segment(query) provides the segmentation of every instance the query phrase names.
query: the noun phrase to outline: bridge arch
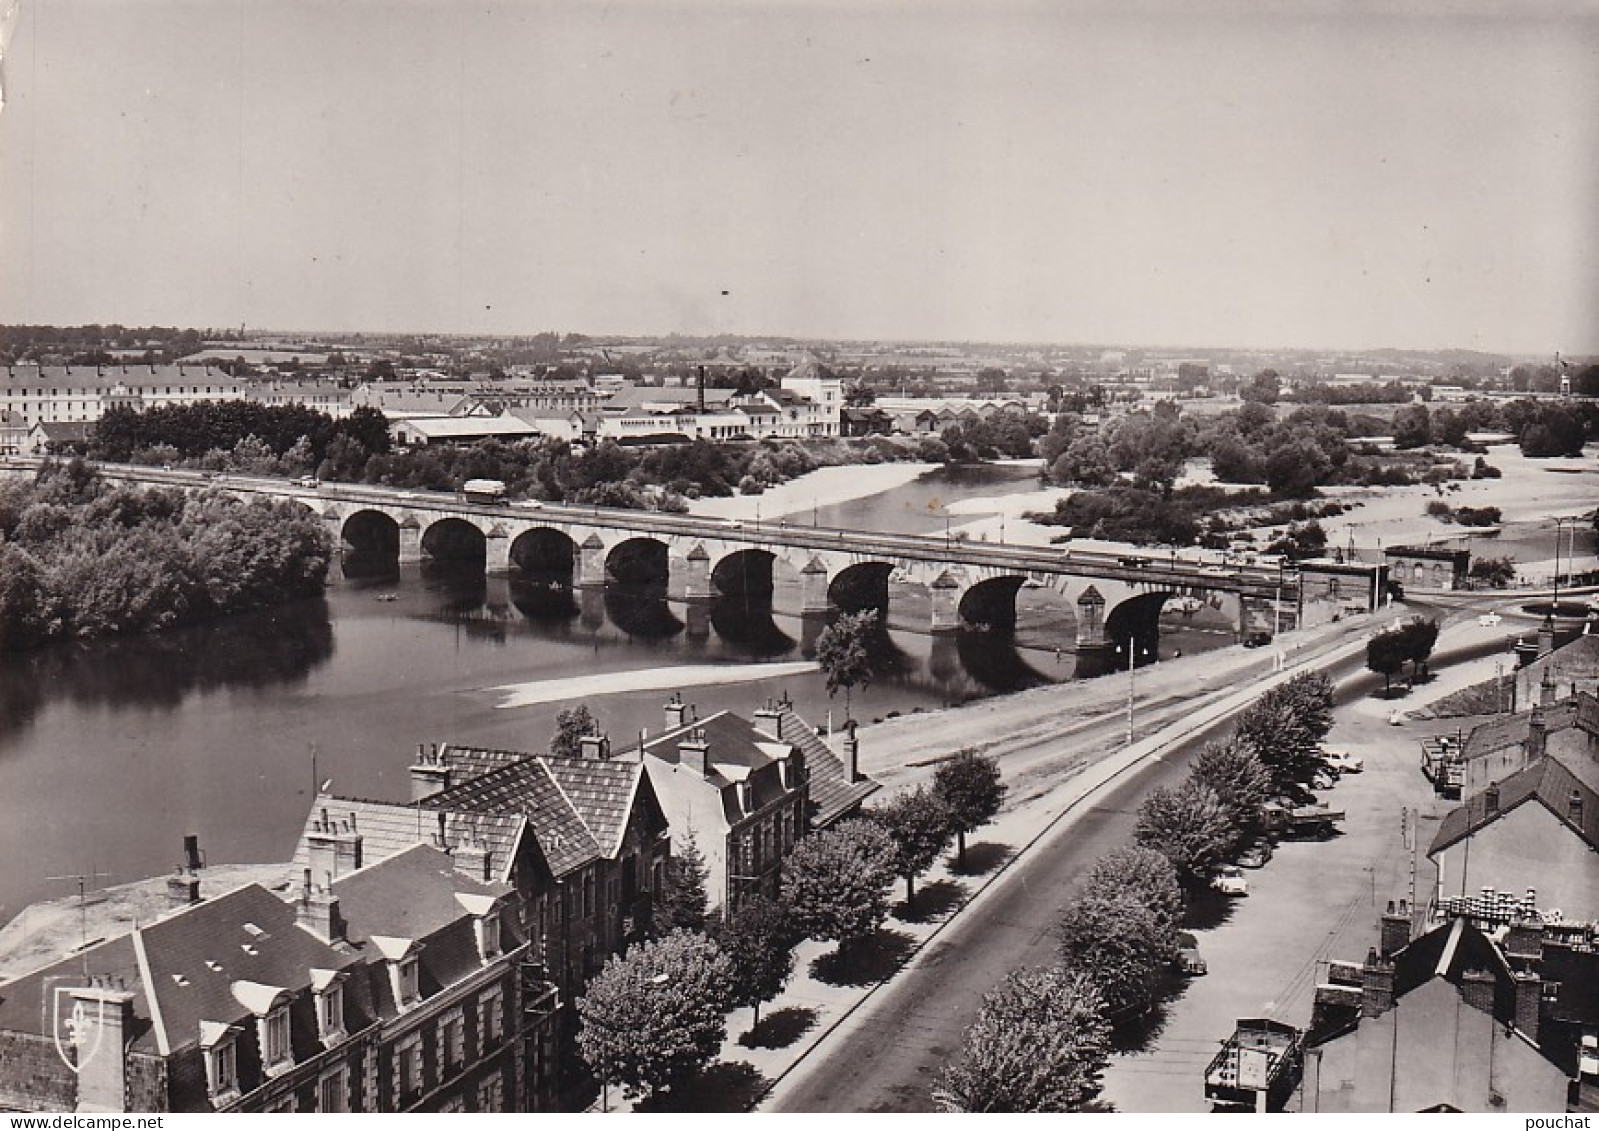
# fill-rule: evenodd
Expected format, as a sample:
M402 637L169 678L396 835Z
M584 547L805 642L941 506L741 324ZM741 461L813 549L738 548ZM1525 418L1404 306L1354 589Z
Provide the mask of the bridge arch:
M668 544L657 539L645 536L635 536L621 541L606 554L605 567L607 578L623 584L666 584L671 576Z
M1112 608L1106 618L1105 629L1107 640L1114 645L1118 654L1125 657L1125 649L1130 641L1136 646L1136 664L1148 663L1158 659L1160 615L1165 602L1175 594L1162 590L1138 594L1122 601Z
M774 588L773 569L776 558L773 553L764 549L750 548L732 552L719 559L712 570L711 580L714 591L726 596L742 596L771 594Z
M886 610L889 604L889 583L895 568L888 562L868 561L853 564L839 571L829 583L828 594L831 604L844 612L857 612L869 609Z
M964 591L958 602L959 619L967 626L980 631L1008 632L1014 629L1017 618L1016 597L1027 578L1017 575L1006 575L982 580Z
M401 542L400 523L390 515L382 511L373 509L361 509L353 512L345 518L340 529L340 539L345 548L358 552L398 554Z
M509 547L509 564L525 575L549 582L555 582L569 588L573 582L579 551L577 542L564 531L549 527L534 527L517 536Z
M464 561L487 560L487 540L483 531L476 525L462 518L450 517L433 522L423 530L421 540L421 549L423 557L434 560L459 560Z

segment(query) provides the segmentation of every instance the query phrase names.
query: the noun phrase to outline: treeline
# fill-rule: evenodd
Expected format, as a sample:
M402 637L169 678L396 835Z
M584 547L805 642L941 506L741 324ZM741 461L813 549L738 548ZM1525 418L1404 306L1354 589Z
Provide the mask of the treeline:
M238 466L228 458L247 439L253 459L265 455L289 462L296 473L312 472L326 461L331 469L363 470L369 457L390 451L388 421L380 411L365 407L355 409L349 417L340 420L305 406L269 406L249 401L209 401L196 404L162 406L141 411L121 406L107 411L94 426L88 455L96 459L118 462L168 462L214 470L254 470Z
M1037 1112L1081 1110L1095 1102L1108 1058L1112 1024L1144 1015L1153 1007L1178 954L1188 892L1207 883L1213 867L1262 832L1264 806L1275 792L1300 792L1324 762L1320 744L1331 728L1332 686L1320 673L1298 676L1270 690L1242 714L1228 740L1206 746L1181 786L1153 790L1140 807L1134 844L1113 850L1095 864L1075 899L1062 910L1057 928L1058 962L1047 968L1016 971L985 997L978 1020L966 1033L958 1056L939 1076L934 1098L942 1110L968 1112Z
M203 347L204 338L199 330L160 326L128 327L117 324L91 324L73 327L58 327L50 325L0 325L0 362L11 364L63 355L71 356L76 364L78 358L109 357L107 350L146 350L159 360L170 360L197 352Z
M68 464L46 464L32 481L9 480L0 485L0 652L32 649L50 641L163 630L217 616L263 607L320 591L332 556L332 539L318 520L297 503L258 500L247 504L227 495L109 485L79 460Z
M1437 444L1475 451L1468 438L1470 432L1502 432L1514 435L1525 457L1579 456L1585 443L1594 437L1599 425L1599 407L1587 402L1553 402L1528 399L1508 402L1468 401L1456 407L1419 405L1408 406L1396 412L1391 429L1395 446L1403 450Z

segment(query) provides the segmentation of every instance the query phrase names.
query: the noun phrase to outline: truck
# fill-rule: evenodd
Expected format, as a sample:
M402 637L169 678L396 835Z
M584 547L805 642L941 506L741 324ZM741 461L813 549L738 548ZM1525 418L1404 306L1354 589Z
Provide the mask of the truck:
M469 479L464 482L461 488L462 494L467 500L497 502L503 500L507 492L506 483L496 479Z
M1266 802L1262 807L1262 822L1267 832L1274 835L1289 837L1313 837L1325 839L1333 835L1336 823L1344 819L1344 812L1332 809L1324 803L1305 805L1295 805L1281 799Z
M1238 1019L1233 1033L1207 1067L1204 1078L1206 1098L1217 1105L1232 1109L1245 1108L1260 1112L1281 1111L1298 1082L1302 1070L1303 1034L1291 1026L1266 1018Z
M1460 798L1465 775L1464 738L1458 734L1454 736L1445 735L1421 740L1422 751L1421 766L1423 774L1431 783L1436 794L1447 799L1456 800Z

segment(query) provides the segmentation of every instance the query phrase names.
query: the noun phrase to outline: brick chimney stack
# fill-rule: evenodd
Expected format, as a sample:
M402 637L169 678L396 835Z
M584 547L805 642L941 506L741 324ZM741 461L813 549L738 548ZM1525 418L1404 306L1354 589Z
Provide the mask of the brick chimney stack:
M339 900L325 887L313 886L311 868L306 868L303 873L301 893L296 903L296 922L327 942L343 941L345 935L345 925L339 910Z
M1491 1015L1494 1009L1496 985L1493 975L1485 970L1468 970L1463 973L1461 991L1465 1002L1468 1006Z
M1530 713L1525 748L1528 763L1544 756L1546 748L1547 724L1543 711L1540 706L1534 706Z
M581 758L593 760L609 760L611 752L608 735L582 735L579 740Z
M1400 899L1396 907L1393 901L1388 902L1385 914L1381 917L1380 936L1380 954L1387 959L1410 942L1411 919L1409 906L1406 900Z
M1366 961L1361 969L1361 1012L1363 1017L1376 1017L1386 1012L1392 1007L1394 998L1394 965L1384 957L1381 958L1374 949L1369 951Z
M313 821L307 836L309 864L314 873L337 878L359 869L363 865L362 837L356 826L356 815L352 810L347 819L330 816L328 807L322 807L318 818Z
M1538 974L1518 972L1513 975L1515 984L1515 1028L1535 1044L1539 1041L1541 1015L1542 981Z
M664 706L666 728L670 730L680 728L686 724L688 707L684 702L679 693L674 692L673 696Z
M688 735L679 742L680 763L684 769L703 778L708 777L710 771L709 750L703 729L696 726Z
M77 1112L128 1112L126 1045L132 1034L134 993L102 979L86 986L74 987L63 992L72 1000L72 1014L80 1025L74 1041L78 1089Z
M411 787L410 800L417 801L444 791L450 787L450 775L446 758L440 754L438 743L427 745L419 743L417 760L409 768Z

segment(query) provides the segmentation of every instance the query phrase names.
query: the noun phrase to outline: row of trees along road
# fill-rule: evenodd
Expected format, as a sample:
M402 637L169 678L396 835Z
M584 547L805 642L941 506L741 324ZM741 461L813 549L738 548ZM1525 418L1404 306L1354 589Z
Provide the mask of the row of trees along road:
M1263 806L1274 793L1301 788L1322 764L1320 744L1331 728L1332 685L1324 675L1308 672L1269 690L1240 715L1233 735L1204 747L1182 785L1153 790L1140 806L1134 844L1113 850L1097 862L1075 898L1062 910L1057 927L1058 965L1014 972L986 996L977 1021L966 1031L959 1053L938 1077L933 1096L940 1110L970 1112L1034 1112L1083 1110L1097 1100L1112 1024L1142 1015L1153 1005L1178 953L1188 890L1206 884L1211 867L1261 831Z
M731 916L707 907L707 869L691 829L686 830L666 868L667 880L654 908L654 938L610 959L579 1001L579 1051L595 1077L634 1096L659 1097L689 1085L704 1070L726 1037L726 1013L736 1007L750 1007L758 1028L761 1006L779 995L793 974L795 946L805 938L838 943L838 960L847 964L855 948L878 930L890 915L890 890L898 877L907 880L907 906L914 898L914 879L932 866L954 838L960 842L959 867L964 867L965 836L995 817L1006 793L996 761L964 749L937 767L932 786L909 790L849 821L803 838L784 861L780 899L747 899ZM581 735L599 731L586 707L561 712L552 752L574 749Z

